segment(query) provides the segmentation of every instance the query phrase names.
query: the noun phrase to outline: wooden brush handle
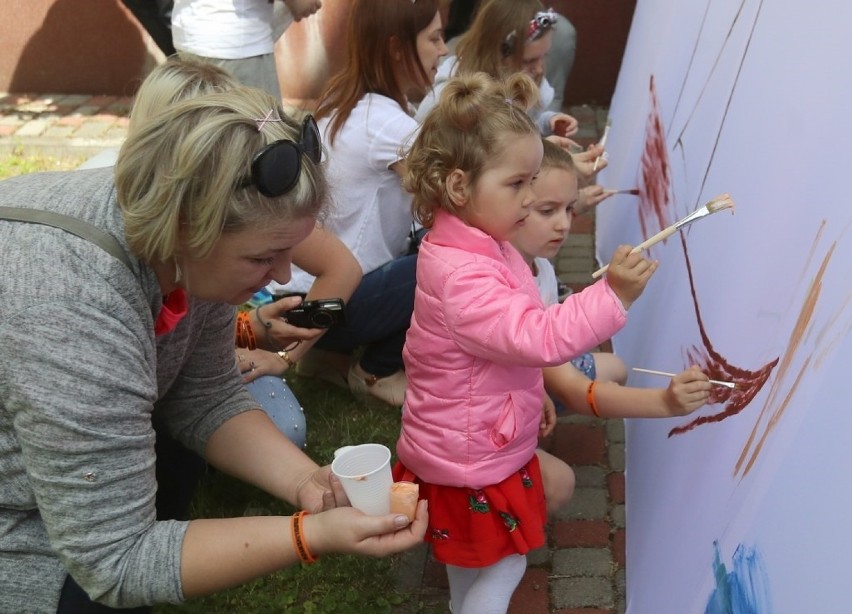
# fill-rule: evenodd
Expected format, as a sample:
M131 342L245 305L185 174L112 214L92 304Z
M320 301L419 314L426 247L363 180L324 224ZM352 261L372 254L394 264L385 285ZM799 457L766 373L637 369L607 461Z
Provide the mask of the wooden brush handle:
M667 238L677 231L677 224L673 224L659 232L633 248L630 253L636 253L645 250ZM592 274L592 278L600 278L608 269L609 265L605 265Z

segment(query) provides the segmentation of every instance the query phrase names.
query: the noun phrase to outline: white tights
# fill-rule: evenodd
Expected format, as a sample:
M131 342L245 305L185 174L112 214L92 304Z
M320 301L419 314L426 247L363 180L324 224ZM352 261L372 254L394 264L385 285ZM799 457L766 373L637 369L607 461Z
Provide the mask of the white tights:
M523 577L526 567L526 556L518 554L505 557L491 566L480 568L469 568L447 565L451 599L451 611L455 614L506 614L513 593Z

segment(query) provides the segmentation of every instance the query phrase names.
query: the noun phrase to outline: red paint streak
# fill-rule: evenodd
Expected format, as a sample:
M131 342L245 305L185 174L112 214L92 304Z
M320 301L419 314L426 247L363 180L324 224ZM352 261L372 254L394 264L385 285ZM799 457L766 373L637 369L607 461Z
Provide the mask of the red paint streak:
M703 323L698 303L693 274L684 237L681 233L681 238L689 280L692 299L703 347L693 346L687 350L688 364L696 364L712 379L731 381L737 383L737 388L733 390L726 388L714 387L707 404L725 403L724 411L713 415L698 417L684 425L671 429L668 436L683 434L702 424L719 422L730 416L740 413L753 399L766 383L779 360L777 357L756 371L748 370L732 365L720 354L715 349L710 341Z
M647 238L670 225L667 213L670 200L671 174L664 129L662 122L653 74L650 80L650 104L651 108L646 125L645 144L641 159L641 166L639 216L643 237Z

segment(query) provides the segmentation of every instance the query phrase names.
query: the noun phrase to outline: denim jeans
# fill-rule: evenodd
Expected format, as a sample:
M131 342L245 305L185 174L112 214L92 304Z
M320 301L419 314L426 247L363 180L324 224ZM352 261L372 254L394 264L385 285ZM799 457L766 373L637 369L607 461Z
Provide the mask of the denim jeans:
M359 347L366 346L359 365L367 372L381 377L390 375L403 368L402 350L413 311L416 276L416 253L394 259L381 267L363 276L362 280L346 305L346 325L333 327L317 342L316 347L337 352L350 353Z

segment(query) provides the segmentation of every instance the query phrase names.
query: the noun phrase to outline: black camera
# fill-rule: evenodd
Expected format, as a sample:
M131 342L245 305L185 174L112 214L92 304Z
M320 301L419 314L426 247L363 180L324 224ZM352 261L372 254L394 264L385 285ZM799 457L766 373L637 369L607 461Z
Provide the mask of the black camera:
M288 323L294 326L305 328L322 328L326 329L336 325L345 323L344 303L340 298L333 299L322 299L307 301L285 313L284 317Z

